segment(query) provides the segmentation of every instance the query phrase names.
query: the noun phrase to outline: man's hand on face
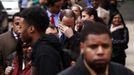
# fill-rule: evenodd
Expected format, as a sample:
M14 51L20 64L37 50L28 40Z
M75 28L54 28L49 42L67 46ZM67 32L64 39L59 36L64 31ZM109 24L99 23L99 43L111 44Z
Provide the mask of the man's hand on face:
M60 26L60 30L63 34L64 33L65 36L69 38L73 36L74 35L73 30L72 28L62 24Z

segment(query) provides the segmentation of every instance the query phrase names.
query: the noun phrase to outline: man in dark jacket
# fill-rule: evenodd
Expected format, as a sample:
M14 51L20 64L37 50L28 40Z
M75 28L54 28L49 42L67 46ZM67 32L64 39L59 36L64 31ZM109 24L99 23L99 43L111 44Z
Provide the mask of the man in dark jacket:
M35 6L36 7L32 7L27 9L23 11L22 10L21 17L22 17L21 20L20 24L21 26L20 32L21 34L20 33L21 38L24 42L32 44L32 50L33 48L32 57L32 74L30 75L55 75L59 72L61 71L61 59L59 53L60 44L59 44L58 40L55 35L48 35L44 34L46 30L49 25L49 19L46 12L42 8Z
M66 51L71 57L71 61L76 61L76 60L79 56L80 52L79 47L79 43L80 37L79 36L79 32L77 32L74 30L75 26L75 19L76 21L75 15L73 11L69 9L64 9L61 13L59 18L60 20L59 35L59 37L62 43L63 43L64 51ZM71 63L72 62L67 63L70 65Z
M112 62L110 62L112 51L112 42L110 33L106 26L107 25L104 25L100 23L91 23L87 21L86 21L82 24L84 24L83 30L81 32L81 38L80 49L82 54L79 59L74 66L73 66L58 74L59 75L75 75L73 74L78 75L134 75L134 73L123 66Z

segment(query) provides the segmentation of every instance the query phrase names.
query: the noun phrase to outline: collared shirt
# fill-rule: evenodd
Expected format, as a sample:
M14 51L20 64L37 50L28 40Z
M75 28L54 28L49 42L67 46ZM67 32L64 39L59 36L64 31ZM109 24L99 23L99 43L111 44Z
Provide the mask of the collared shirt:
M60 12L57 14L54 14L47 10L47 13L50 20L51 18L52 13L54 15L56 16L54 16L55 24L55 25L58 29L58 38L60 38L62 34L62 33L59 28L60 22L59 20Z
M13 35L16 40L18 40L18 35L13 31L12 30Z
M55 26L58 27L59 27L59 23L60 25L59 21L60 11L58 14L54 14L47 10L47 12L49 19L51 19L51 15L54 15Z
M84 64L87 69L91 74L92 75L97 75L97 74L92 68L91 70L91 66L90 68L85 60L84 59ZM105 75L108 75L108 65L106 68Z

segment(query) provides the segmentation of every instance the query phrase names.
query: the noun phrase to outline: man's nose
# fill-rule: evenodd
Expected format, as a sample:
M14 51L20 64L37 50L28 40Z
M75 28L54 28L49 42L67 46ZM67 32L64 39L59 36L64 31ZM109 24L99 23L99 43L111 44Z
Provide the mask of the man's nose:
M101 46L99 46L97 52L97 54L103 54L104 52L103 47Z

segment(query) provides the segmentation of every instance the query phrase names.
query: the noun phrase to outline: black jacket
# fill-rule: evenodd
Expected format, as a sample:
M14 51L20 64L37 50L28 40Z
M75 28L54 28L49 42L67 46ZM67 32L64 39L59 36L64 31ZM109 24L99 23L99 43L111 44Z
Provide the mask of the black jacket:
M124 50L128 48L129 37L129 33L127 28L125 27L120 29L119 29L111 33L112 34L113 42L113 57L114 57L118 56L116 57L120 56L124 56L125 58L126 54L124 53L125 51Z
M75 60L79 57L80 53L79 45L80 43L80 34L78 32L74 31L74 35L72 37L68 38L65 36L66 39L63 40L65 41L61 40L61 41L63 45L64 50L71 56L72 60L77 61ZM61 38L60 37L60 39L61 39Z
M60 54L59 53L61 49L61 44L59 43L59 39L56 37L52 35L44 35L33 45L32 60L32 69L37 71L33 71L37 73L38 74L32 73L35 75L55 75L59 72L60 72L62 68L60 67L62 67Z
M81 57L74 66L72 66L65 70L59 73L58 75L91 75L84 65L83 60ZM111 62L110 64L109 62L109 71L108 69L109 73L108 71L109 75L134 75L134 73L128 69L123 66L122 65Z

